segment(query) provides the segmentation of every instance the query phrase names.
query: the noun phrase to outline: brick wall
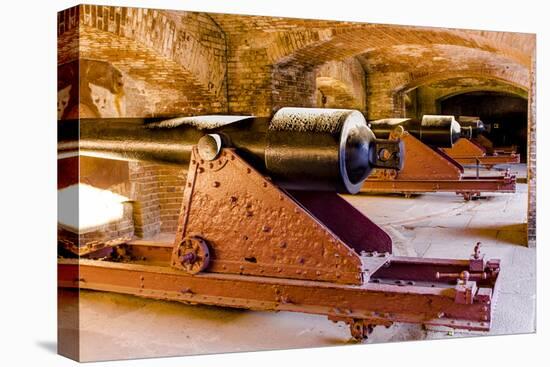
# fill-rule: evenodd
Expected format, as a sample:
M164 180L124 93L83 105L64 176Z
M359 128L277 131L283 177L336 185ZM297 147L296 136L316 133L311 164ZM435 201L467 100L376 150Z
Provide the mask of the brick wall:
M228 85L229 113L234 114L253 114L259 116L271 116L271 79L272 67L270 63L265 49L256 49L243 46L235 46L239 39L230 39L228 53Z
M176 167L164 166L158 166L156 174L156 178L158 181L158 187L157 191L161 210L160 211L160 232L175 232L177 228L177 222L180 212L184 186L186 181L187 173L187 169L181 169Z
M316 69L316 104L318 107L335 108L347 108L360 110L361 112L366 113L366 76L363 68L357 59L353 58L349 58L341 61L333 61L323 64Z
M407 73L397 72L373 73L367 75L367 119L372 120L390 117L401 117L405 115L405 108L403 96L396 93L396 87L406 81L408 77Z
M407 116L411 116L419 118L425 114L434 114L439 113L439 106L441 99L445 99L455 95L473 92L494 92L515 95L526 99L528 95L527 90L498 80L470 78L455 78L447 80L440 81L434 84L421 86L405 94L411 98L410 104L407 108ZM414 109L414 113L410 112Z
M58 35L59 39L58 64L64 64L79 58L107 61L122 73L124 81L124 91L117 96L122 107L119 114L126 116L152 116L181 114L192 115L202 113L218 113L227 111L227 96L226 43L225 34L207 14L199 13L161 11L157 10L89 5L82 5L59 13ZM72 43L78 42L78 53Z
M160 220L161 210L158 189L158 182L157 175L158 165L142 162L129 162L130 175L129 179L132 187L132 193L131 197L134 203L133 207L134 209L133 213L135 229L135 235L142 237L149 237L160 233L160 228L161 224Z
M536 246L536 161L536 106L536 57L533 52L530 74L530 91L528 101L528 141L528 187L529 191L528 202L528 242L529 246Z
M286 106L293 107L315 107L315 88L316 84L315 77L315 72L311 67L293 63L282 65L277 65L273 68L271 89L272 87L271 115L279 109Z
M79 233L79 242L80 246L96 241L105 241L116 238L121 238L132 237L134 233L133 206L131 203L123 203L123 214L122 218L116 221L108 223L96 228L92 231L88 231L84 233Z
M177 220L181 207L181 202L183 194L183 190L187 175L187 170L182 168L171 166L154 164L142 162L130 162L130 181L132 188L132 198L134 205L134 214L135 232L137 236L144 237L151 237L162 232L175 232L177 228Z
M366 113L365 73L358 61L352 58L341 61L332 61L315 67L294 62L283 62L271 65L267 50L263 50L236 47L238 49L230 51L229 66L229 105L231 113L254 114L260 116L270 116L280 108L285 106L322 107L322 95L325 96L324 108L354 108Z

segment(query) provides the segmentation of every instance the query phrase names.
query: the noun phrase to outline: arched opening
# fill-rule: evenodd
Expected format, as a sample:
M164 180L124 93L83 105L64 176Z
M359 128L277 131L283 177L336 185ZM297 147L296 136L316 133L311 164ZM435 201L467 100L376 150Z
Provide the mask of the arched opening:
M485 91L478 91L459 94L445 98L440 99L439 103L440 113L458 116L478 116L485 124L487 128L486 135L493 143L495 147L502 147L517 146L517 152L521 154L522 161L525 162L527 151L528 102L525 97L503 92Z
M464 72L451 72L429 75L415 79L397 91L394 96L394 103L398 111L402 111L403 116L420 118L426 114L434 114L441 113L441 101L459 95L470 93L500 93L508 95L514 95L523 98L527 98L528 94L525 86L513 80L512 75L496 75L488 73Z

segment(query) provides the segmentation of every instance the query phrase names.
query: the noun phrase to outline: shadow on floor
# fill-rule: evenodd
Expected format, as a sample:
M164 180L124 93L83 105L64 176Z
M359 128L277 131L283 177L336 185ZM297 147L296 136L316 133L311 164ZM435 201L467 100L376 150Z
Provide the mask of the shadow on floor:
M187 317L194 319L200 319L225 323L231 323L238 319L247 315L251 312L245 309L224 307L209 305L191 305L174 301L163 301L147 299L135 296L129 296L120 294L89 290L81 290L80 295L81 299L91 300L90 305L116 305L117 309L132 313L138 308L145 309L156 312L165 316L173 315L179 319Z
M456 231L460 231L461 235L473 236L480 237L481 242L483 239L490 240L496 240L500 242L514 245L527 246L527 227L525 223L518 224L476 227L472 226L461 229L455 229Z
M524 223L505 225L485 226L476 227L475 223L465 228L461 226L459 227L446 226L425 224L417 223L413 225L403 225L402 228L408 231L414 231L420 228L428 228L434 231L444 232L446 236L451 236L454 238L460 238L478 240L482 242L487 241L492 242L496 240L497 242L522 246L527 246L527 225Z
M36 344L40 347L48 352L55 354L57 354L57 342L55 341L37 341Z

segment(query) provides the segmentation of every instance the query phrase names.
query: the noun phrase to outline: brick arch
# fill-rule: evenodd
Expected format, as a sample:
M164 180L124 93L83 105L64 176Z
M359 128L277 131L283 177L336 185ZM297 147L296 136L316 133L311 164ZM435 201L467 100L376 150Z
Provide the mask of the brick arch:
M428 87L428 94L423 96L424 101L421 108L417 113L437 113L437 107L442 99L455 95L471 92L490 91L504 92L526 98L528 94L528 89L524 86L496 76L477 72L445 72L414 79L410 82L397 88L392 94L393 100L393 111L395 116L406 116L406 108L405 103L408 93L414 90L425 90L420 87Z
M369 74L380 73L410 73L409 79L418 78L450 71L457 72L468 72L475 71L493 75L497 74L506 79L527 85L528 75L528 68L506 57L485 50L457 45L447 45L437 44L425 45L411 44L384 46L357 56L364 68Z
M338 60L362 54L380 47L384 47L407 44L432 45L454 45L487 51L509 59L525 67L530 67L531 53L515 47L507 42L500 41L498 37L487 37L482 33L470 32L463 30L446 30L418 27L377 25L373 24L359 24L346 27L332 29L328 28L309 31L306 35L301 31L280 33L268 49L268 55L273 64L282 65L293 63L314 66L332 60Z
M358 96L354 94L349 84L348 84L343 81L333 77L325 77L321 76L316 78L317 102L317 107L330 108L342 108L355 109L364 111L365 107L364 101L359 100Z
M396 83L390 88L394 94L406 93L421 86L431 84L445 80L451 79L468 78L494 80L521 90L528 92L528 74L526 71L525 75L516 73L508 73L504 70L493 68L495 69L461 70L453 70L430 74L418 73L411 73L403 80L396 80Z
M528 92L522 89L517 88L512 88L504 86L500 86L498 87L478 87L462 88L458 88L447 90L443 95L436 97L436 102L440 102L449 98L462 94L476 92L496 92L515 96L527 100L528 98Z
M115 7L96 5L81 5L59 13L58 37L78 27L87 27L86 31L79 35L84 35L90 29L103 32L118 38L122 37L133 41L151 54L156 54L158 58L163 58L170 62L180 65L181 69L193 76L203 89L214 95L223 97L225 93L226 72L225 53L226 46L225 35L208 15L203 13L174 12L151 9Z
M522 90L527 92L528 88L525 84L525 79L529 79L529 75L527 71L519 73L506 71L508 69L490 68L484 68L470 69L467 67L462 70L449 70L433 73L427 71L423 71L414 73L405 72L387 73L373 73L368 75L369 79L367 95L367 113L368 119L374 119L390 117L401 117L405 116L405 97L406 93L423 85L427 85L449 79L466 78L471 78L495 80Z
M178 63L172 60L159 55L143 45L123 36L118 36L98 29L85 26L81 26L81 35L79 41L79 58L90 59L108 62L121 71L124 77L124 91L127 103L133 107L126 109L126 117L134 116L157 116L179 114L201 114L213 112L220 112L224 110L224 101L220 102L218 97L198 80L195 75ZM115 52L117 57L112 57Z
M320 66L315 69L316 107L337 108L346 108L355 109L366 112L366 82L364 69L360 63L355 57L340 61L331 61Z
M301 69L300 73L294 73L296 78L306 80L304 76L309 77L309 71L324 63L336 60L344 60L354 57L360 59L370 52L398 46L417 46L434 50L434 54L441 52L449 58L462 56L477 62L452 62L447 59L448 67L442 66L437 71L437 64L414 71L416 63L412 62L406 65L406 69L385 74L386 81L371 83L373 75L364 64L369 80L369 85L376 85L377 91L371 90L367 92L367 116L372 117L381 115L401 115L404 107L401 89L408 84L421 83L423 79L429 82L430 78L437 78L452 69L456 76L465 75L489 76L513 83L522 88L528 85L531 54L521 49L515 49L507 42L499 42L497 38L488 38L475 33L470 34L466 31L360 24L341 28L313 30L304 37L299 31L286 32L279 42L271 42L266 52L266 58L272 62L272 87L276 89L281 79L286 80L293 69ZM303 103L308 103L308 98L302 98ZM277 100L273 107L281 105ZM374 106L381 103L382 108Z

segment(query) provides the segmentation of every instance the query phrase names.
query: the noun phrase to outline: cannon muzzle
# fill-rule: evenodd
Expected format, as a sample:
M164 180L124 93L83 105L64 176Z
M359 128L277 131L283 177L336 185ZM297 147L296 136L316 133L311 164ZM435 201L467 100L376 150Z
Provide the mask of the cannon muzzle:
M459 116L458 121L461 127L461 131L463 132L463 137L470 139L475 138L479 135L486 130L484 123L478 117L466 116Z

